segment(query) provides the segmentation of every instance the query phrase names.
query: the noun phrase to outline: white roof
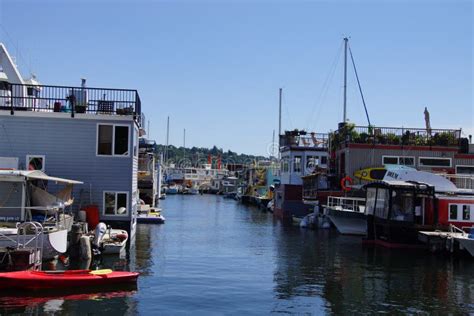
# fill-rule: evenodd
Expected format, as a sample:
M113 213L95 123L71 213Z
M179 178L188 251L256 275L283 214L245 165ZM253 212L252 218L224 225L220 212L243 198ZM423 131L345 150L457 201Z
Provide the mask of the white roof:
M15 178L19 178L23 177L27 179L32 179L45 180L63 183L74 184L83 184L83 182L74 180L67 179L56 177L52 177L47 175L41 171L35 170L31 171L25 170L0 170L0 181Z

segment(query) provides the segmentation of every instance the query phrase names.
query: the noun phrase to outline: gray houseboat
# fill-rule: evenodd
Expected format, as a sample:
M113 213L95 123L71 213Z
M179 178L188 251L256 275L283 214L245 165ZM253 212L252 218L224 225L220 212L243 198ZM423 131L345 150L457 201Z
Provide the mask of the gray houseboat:
M80 87L56 86L49 86L22 80L17 69L2 44L0 54L1 79L0 104L0 157L9 157L18 162L17 169L30 170L41 170L52 176L77 179L85 184L76 187L73 194L76 200L76 210L87 208L98 211L100 220L128 230L133 239L136 225L137 202L139 198L137 184L138 160L138 137L143 119L139 95L136 90L92 88L86 87L84 79Z

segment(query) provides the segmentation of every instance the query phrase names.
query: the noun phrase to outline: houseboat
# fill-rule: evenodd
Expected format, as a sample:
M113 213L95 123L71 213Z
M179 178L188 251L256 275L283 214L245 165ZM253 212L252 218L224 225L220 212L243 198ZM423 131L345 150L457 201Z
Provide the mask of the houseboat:
M303 178L319 171L328 169L328 134L308 133L304 131L295 130L293 131L287 131L282 135L280 135L280 153L281 157L280 176L280 182L275 186L274 207L274 215L279 218L285 220L291 220L293 216L302 217L312 211L313 206L308 204L303 203Z
M37 83L22 81L17 68L6 50L1 44L0 55L0 67L8 81L2 85L0 96L0 117L3 127L0 131L0 156L18 159L21 169L32 169L42 171L51 175L83 180L84 184L80 190L75 190L71 193L76 199L75 210L84 209L114 227L127 229L132 240L135 234L138 193L137 181L138 165L138 137L144 121L139 94L136 90L124 89L95 88L87 87L85 78L79 86L41 85Z

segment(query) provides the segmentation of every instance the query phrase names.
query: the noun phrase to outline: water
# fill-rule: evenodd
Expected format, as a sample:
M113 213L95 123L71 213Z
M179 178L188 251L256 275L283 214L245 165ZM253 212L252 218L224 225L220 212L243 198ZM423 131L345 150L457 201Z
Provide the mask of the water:
M312 231L291 227L284 227L269 214L217 196L206 195L202 196L169 196L162 203L167 221L165 225L139 225L135 248L130 251L129 268L142 272L137 289L117 289L111 293L52 295L42 293L35 297L0 297L0 313L54 314L58 315L109 314L119 315L124 314L257 314L280 313L315 314L371 314L375 312L413 314L474 314L474 260L467 258L452 259L416 251L397 251L363 247L358 237L339 236L335 231ZM122 262L104 262L102 266L114 266Z

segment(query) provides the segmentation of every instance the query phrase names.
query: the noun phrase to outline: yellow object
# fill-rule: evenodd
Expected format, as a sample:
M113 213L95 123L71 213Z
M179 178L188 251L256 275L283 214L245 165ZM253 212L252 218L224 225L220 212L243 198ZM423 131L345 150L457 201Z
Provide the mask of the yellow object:
M360 180L373 181L382 180L384 177L387 170L383 167L375 167L371 168L367 168L359 170L354 172L354 177L360 179Z
M89 272L90 274L97 275L102 275L109 274L113 272L111 269L101 269L99 270L93 270Z

